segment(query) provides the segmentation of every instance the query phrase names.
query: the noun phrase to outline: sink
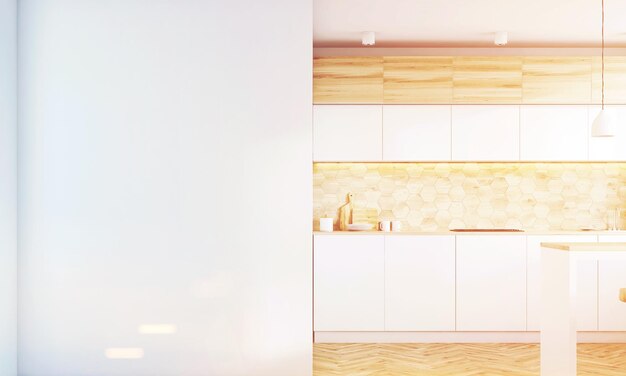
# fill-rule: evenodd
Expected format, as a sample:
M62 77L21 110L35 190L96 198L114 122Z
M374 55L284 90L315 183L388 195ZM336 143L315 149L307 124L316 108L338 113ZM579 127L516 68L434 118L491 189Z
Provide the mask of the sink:
M524 230L518 229L511 229L498 228L494 229L452 229L449 231L456 232L524 232Z

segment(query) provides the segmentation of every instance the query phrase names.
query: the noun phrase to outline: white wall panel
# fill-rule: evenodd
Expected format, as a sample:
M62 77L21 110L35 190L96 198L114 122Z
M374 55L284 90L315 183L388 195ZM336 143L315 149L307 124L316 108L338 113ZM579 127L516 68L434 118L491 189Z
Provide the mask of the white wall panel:
M17 359L16 351L17 329L17 238L17 164L16 159L17 133L16 101L17 89L16 85L17 75L16 68L17 38L16 34L17 28L16 0L0 0L0 376L15 376L17 371L16 367Z
M312 153L311 110L311 0L232 1L56 0L25 0L19 6L19 71L20 265L19 374L33 376L66 375L306 375L311 373L311 157ZM109 359L121 355L135 359Z

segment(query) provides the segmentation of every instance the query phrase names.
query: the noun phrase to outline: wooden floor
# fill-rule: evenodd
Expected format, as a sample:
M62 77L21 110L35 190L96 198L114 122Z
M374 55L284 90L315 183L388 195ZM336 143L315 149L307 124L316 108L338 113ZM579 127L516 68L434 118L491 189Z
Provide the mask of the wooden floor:
M353 376L386 375L453 375L457 376L494 375L539 375L539 346L535 344L315 344L313 352L314 376L324 376L347 375ZM578 344L578 375L613 376L626 376L626 344Z

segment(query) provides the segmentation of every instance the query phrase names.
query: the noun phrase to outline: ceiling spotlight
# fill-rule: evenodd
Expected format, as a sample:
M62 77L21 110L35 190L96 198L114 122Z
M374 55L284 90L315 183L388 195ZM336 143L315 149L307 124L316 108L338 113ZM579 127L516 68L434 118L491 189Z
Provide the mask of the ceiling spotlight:
M371 31L367 31L362 33L362 45L367 46L371 46L375 44L375 32Z
M505 31L499 31L495 33L495 37L494 41L495 45L499 46L503 46L507 44L508 42L508 33Z

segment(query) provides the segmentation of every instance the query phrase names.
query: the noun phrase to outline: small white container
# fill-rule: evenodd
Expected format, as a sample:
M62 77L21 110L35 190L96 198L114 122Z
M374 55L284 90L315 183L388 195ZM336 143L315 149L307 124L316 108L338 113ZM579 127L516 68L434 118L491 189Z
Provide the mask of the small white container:
M400 232L402 228L402 222L398 220L396 220L391 222L391 230L394 232Z
M390 232L391 230L391 223L392 222L384 220L386 221L380 221L379 226L379 230L385 232Z
M335 219L326 217L327 218L320 218L319 221L320 231L323 232L333 232L333 224L334 220Z

